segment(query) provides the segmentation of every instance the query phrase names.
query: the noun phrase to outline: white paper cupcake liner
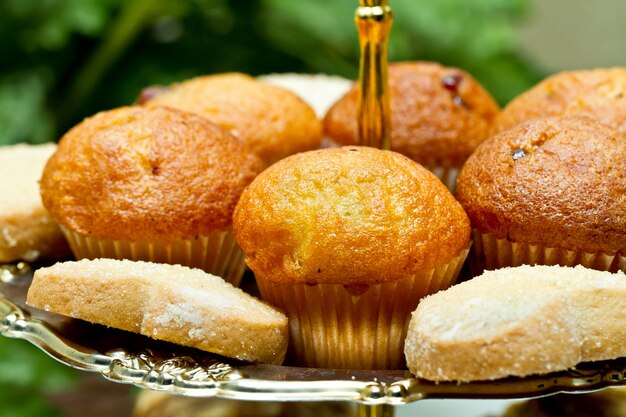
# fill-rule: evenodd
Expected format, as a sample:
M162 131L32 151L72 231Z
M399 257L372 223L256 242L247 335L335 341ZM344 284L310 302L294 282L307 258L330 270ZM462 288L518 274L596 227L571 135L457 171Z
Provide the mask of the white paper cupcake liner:
M454 194L456 187L456 181L460 170L460 166L455 166L448 164L443 164L439 162L434 161L420 163L423 166L435 174L450 191Z
M434 174L441 180L452 194L454 194L456 187L456 180L462 165L454 164L451 160L443 159L431 159L429 160L416 161L420 164Z
M570 266L581 265L588 268L605 271L615 272L619 270L626 272L626 257L619 254L607 254L602 252L590 253L579 250L572 250L561 248L551 248L536 244L532 244L513 242L507 239L501 239L490 233L483 234L474 228L473 233L474 242L470 259L471 272L473 276L479 275L483 270L491 270L509 266L532 265L551 265Z
M138 260L148 261L158 263L178 264L201 269L207 272L220 277L235 286L239 285L245 269L244 257L234 238L232 230L219 231L193 239L177 239L170 241L137 241L97 239L63 228L62 229L76 258L81 259L108 258Z
M405 367L403 347L410 315L415 309L420 299L424 296L449 287L454 283L468 253L467 248L447 264L392 282L369 286L363 293L347 288L340 284L321 284L315 285L274 283L257 276L257 282L263 299L283 310L289 318L290 328L290 345L288 354L292 362L298 365L311 367L353 369L401 369Z

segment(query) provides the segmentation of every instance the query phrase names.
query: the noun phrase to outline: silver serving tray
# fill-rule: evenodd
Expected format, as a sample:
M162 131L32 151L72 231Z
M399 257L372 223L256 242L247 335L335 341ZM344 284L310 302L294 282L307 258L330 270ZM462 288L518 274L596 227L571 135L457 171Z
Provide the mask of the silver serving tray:
M25 296L32 277L31 268L24 263L0 267L0 333L5 336L27 340L57 360L71 367L87 371L98 372L111 381L135 385L142 388L195 397L217 397L246 400L289 401L319 401L340 400L369 405L393 405L434 398L498 398L503 399L535 397L564 392L588 392L611 386L626 385L626 359L582 364L575 369L546 375L523 378L509 378L492 382L456 383L435 383L415 378L406 370L378 371L320 369L254 364L235 361L197 350L157 341L138 335L30 308L25 305Z

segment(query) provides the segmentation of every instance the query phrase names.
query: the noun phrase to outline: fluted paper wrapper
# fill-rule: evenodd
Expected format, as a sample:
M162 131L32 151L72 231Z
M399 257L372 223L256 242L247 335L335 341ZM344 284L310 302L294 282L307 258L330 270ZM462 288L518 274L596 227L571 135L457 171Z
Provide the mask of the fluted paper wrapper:
M626 257L619 254L606 254L602 252L590 253L579 250L572 250L561 248L551 248L540 245L514 242L504 238L500 239L490 233L481 233L474 228L473 233L474 241L470 258L470 267L472 276L480 275L484 270L492 270L510 266L531 265L551 265L570 266L581 265L588 268L604 271L616 272L620 270L626 272Z
M444 166L438 165L425 164L423 166L435 174L447 187L454 195L456 187L456 182L459 172L459 167Z
M313 285L276 283L266 280L261 276L256 277L262 298L281 309L288 315L290 327L290 342L288 356L294 364L310 367L352 369L401 369L406 367L403 351L404 341L411 314L422 297L448 287L455 282L469 250L465 250L448 264L391 282L362 288L347 288L340 284L321 284Z
M62 229L76 258L81 259L110 258L148 261L157 263L178 264L201 269L207 272L220 277L235 286L239 286L245 267L244 257L234 238L232 230L219 231L193 239L177 239L170 241L137 241L97 239L63 228Z

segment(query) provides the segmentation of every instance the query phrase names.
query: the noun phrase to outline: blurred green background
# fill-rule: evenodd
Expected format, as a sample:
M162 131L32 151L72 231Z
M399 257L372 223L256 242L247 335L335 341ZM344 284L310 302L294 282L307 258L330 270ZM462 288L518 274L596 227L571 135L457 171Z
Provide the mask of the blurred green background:
M245 1L201 0L0 0L0 144L57 140L64 131L85 117L101 110L131 103L143 87L153 84L165 84L200 74L239 70L254 75L273 72L322 72L356 78L358 69L358 42L353 20L357 0L251 0ZM516 49L518 25L529 13L529 0L392 0L395 18L390 45L390 60L427 59L461 67L473 74L503 103L538 80L541 74L521 58Z
M358 67L358 42L352 17L358 0L127 0L0 0L0 144L56 141L68 128L97 111L132 103L143 86L165 84L200 74L239 70L254 75L278 72L330 73L356 78ZM625 64L626 4L623 0L599 0L595 2L564 0L390 0L396 15L390 43L390 60L433 60L467 70L482 82L502 105L549 73L565 68ZM0 337L0 417L79 415L91 407L90 416L107 415L100 406L85 400L85 387L91 387L80 373L58 364L27 343ZM102 382L92 395L119 406L116 412L108 410L108 415L126 415L132 401L128 388L108 398L98 390L114 384ZM63 406L71 402L71 393L83 403L82 409Z

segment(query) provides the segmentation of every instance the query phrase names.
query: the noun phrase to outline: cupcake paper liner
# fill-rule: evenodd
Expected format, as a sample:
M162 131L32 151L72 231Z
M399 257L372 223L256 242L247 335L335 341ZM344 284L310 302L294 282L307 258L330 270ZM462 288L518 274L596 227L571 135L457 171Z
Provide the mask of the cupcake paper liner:
M315 285L275 283L256 276L262 298L283 310L289 318L290 328L290 346L288 356L294 364L312 367L350 369L401 369L405 367L403 348L406 331L411 314L422 297L448 287L454 283L468 252L467 248L448 263L395 281L362 288L352 288L339 284L319 284Z
M178 264L201 269L207 272L220 277L235 286L239 285L245 269L244 257L234 238L232 230L218 231L205 236L201 236L196 239L177 239L170 241L137 241L97 239L63 228L62 229L76 258L81 259L107 258L149 261L159 263Z
M435 174L447 187L454 195L456 186L456 181L460 170L459 167L443 166L439 165L425 164L423 166Z
M601 252L589 253L579 250L572 250L561 248L552 248L537 244L532 244L513 242L505 238L501 239L490 233L481 233L474 228L473 233L474 242L470 259L471 275L476 276L486 270L491 270L504 267L526 265L551 265L570 266L581 265L588 268L604 271L615 272L619 270L626 272L626 257L618 253L612 255Z

